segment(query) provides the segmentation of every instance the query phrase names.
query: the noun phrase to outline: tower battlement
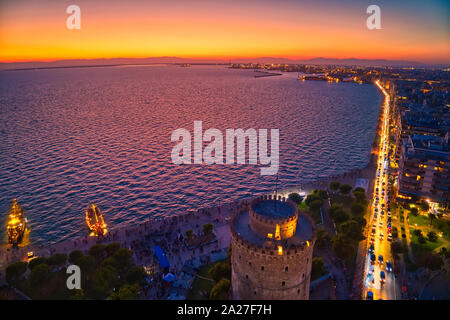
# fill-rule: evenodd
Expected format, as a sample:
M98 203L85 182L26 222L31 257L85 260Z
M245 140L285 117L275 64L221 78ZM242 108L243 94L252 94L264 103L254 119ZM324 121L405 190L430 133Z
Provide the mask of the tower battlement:
M308 299L313 248L315 243L315 226L311 217L304 213L299 212L297 205L288 199L268 195L253 199L248 205L242 207L233 216L231 223L232 249L232 290L234 299Z

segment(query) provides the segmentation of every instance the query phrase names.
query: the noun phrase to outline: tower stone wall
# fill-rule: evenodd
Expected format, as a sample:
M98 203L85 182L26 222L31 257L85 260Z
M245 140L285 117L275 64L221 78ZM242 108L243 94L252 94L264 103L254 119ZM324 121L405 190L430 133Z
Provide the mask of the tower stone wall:
M232 270L232 290L234 299L273 299L277 300L290 299L309 299L309 291L312 257L315 240L315 229L313 220L302 212L301 217L305 218L303 222L311 226L310 238L306 239L301 238L297 229L297 223L299 223L299 213L296 205L285 199L276 199L282 203L286 203L294 208L293 214L285 217L260 215L251 208L258 201L274 200L270 195L253 200L249 207L235 214L231 225L232 239L232 254L231 258ZM248 226L238 226L239 215L248 215ZM275 238L275 230L279 228L279 238ZM244 227L248 227L248 232L239 232Z

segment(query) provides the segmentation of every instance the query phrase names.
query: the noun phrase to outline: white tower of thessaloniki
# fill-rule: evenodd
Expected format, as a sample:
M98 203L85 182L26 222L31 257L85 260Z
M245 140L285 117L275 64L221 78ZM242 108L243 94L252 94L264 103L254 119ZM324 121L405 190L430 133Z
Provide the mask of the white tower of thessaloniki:
M245 208L236 213L231 221L232 251L231 261L232 267L232 289L233 299L259 299L263 300L268 299L280 300L284 299L295 300L309 300L309 290L312 260L316 229L315 224L310 216L299 212L296 204L284 198L269 195L255 199Z

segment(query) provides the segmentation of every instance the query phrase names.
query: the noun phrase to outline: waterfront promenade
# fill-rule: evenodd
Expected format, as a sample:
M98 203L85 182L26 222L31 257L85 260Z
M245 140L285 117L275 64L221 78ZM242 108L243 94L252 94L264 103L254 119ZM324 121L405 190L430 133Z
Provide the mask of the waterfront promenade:
M231 240L229 223L233 214L242 207L249 203L251 198L227 203L217 207L205 208L183 214L166 217L152 217L140 223L116 229L112 228L104 237L85 236L66 240L58 243L38 246L31 244L27 246L16 248L5 246L0 250L0 283L4 283L4 269L11 263L25 260L28 252L32 251L35 256L48 257L56 253L64 253L68 255L75 250L81 250L85 255L93 244L105 244L113 242L118 242L124 247L131 249L134 253L133 259L137 265L146 266L158 265L158 261L151 250L154 245L160 245L164 248L171 267L170 271L175 274L179 273L187 262L199 256L206 256L214 252L228 248ZM308 194L314 189L327 189L330 181L337 181L354 185L357 179L366 176L366 169L360 169L334 176L326 177L310 183L282 189L276 192L280 196L286 197L290 192L298 192ZM183 239L187 230L191 229L196 234L202 234L202 228L205 223L213 223L217 241L194 249L187 248ZM149 293L145 295L150 298L156 295Z

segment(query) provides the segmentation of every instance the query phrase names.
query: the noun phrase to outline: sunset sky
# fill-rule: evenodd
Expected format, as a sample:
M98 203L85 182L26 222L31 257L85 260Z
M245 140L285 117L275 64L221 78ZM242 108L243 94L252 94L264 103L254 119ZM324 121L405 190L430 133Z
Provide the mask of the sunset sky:
M294 59L304 59L317 57L409 60L430 63L450 63L450 1L431 1L405 0L389 1L307 0L230 0L225 1L169 0L131 0L125 1L103 0L0 0L0 62L25 61L47 61L60 59L174 56L188 58L216 58L284 57ZM74 3L81 7L81 30L67 30L66 25L66 7ZM381 30L368 30L366 26L367 8L372 3L381 7Z

